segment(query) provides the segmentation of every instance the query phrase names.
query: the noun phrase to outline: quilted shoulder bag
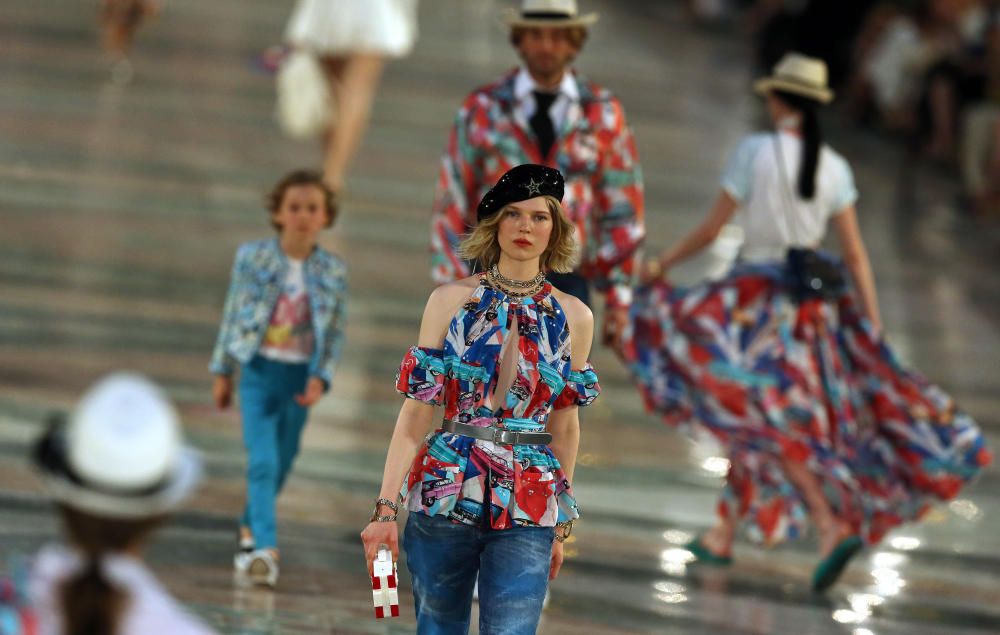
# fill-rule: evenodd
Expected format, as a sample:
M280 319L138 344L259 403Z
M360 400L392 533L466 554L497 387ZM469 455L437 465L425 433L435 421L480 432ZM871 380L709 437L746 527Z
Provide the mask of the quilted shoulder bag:
M786 269L791 294L800 302L811 299L833 299L843 294L847 287L839 258L825 250L803 247L789 247L786 252ZM785 204L783 208L791 229L797 221L796 211L792 204L793 199L787 178L779 134L773 136L779 171L779 178L782 184L782 193Z

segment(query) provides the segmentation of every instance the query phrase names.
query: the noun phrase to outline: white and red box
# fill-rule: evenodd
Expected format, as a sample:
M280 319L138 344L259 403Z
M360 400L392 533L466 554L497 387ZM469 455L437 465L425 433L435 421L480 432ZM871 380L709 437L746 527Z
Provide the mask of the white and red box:
M373 563L372 587L373 591L373 602L376 618L399 617L399 606L397 584L396 566L392 559L391 552L386 548L380 548Z

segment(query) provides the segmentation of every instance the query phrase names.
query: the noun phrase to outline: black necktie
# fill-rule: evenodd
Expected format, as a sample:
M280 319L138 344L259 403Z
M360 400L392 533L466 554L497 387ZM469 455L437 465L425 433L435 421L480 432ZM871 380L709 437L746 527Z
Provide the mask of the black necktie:
M549 110L556 98L557 94L538 91L533 91L536 104L535 112L529 120L530 125L538 140L543 164L547 159L551 148L555 140L555 132L552 120L549 114Z

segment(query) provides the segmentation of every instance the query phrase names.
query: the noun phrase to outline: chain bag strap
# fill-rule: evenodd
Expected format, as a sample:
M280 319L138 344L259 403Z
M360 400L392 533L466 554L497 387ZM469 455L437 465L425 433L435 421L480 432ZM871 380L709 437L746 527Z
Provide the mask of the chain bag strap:
M846 291L846 282L838 260L835 256L823 250L805 247L792 247L786 249L786 268L792 295L800 302L811 299L834 299ZM773 137L781 184L781 190L784 201L783 212L788 222L789 230L794 234L797 217L789 184L787 180L786 168L779 133L775 133Z

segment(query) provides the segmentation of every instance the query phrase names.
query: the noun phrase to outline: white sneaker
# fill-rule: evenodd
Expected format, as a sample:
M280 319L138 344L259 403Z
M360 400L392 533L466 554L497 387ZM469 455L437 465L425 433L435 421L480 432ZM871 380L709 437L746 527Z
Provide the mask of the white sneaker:
M248 575L249 566L252 558L252 550L248 551L239 551L234 554L233 563L234 568L233 571L235 582L240 586L250 586Z
M238 551L241 553L247 553L252 552L255 548L255 543L253 537L243 537L241 536L238 540Z
M279 572L278 564L270 550L255 550L248 553L237 553L234 558L234 571L237 576L248 580L254 584L275 588Z

